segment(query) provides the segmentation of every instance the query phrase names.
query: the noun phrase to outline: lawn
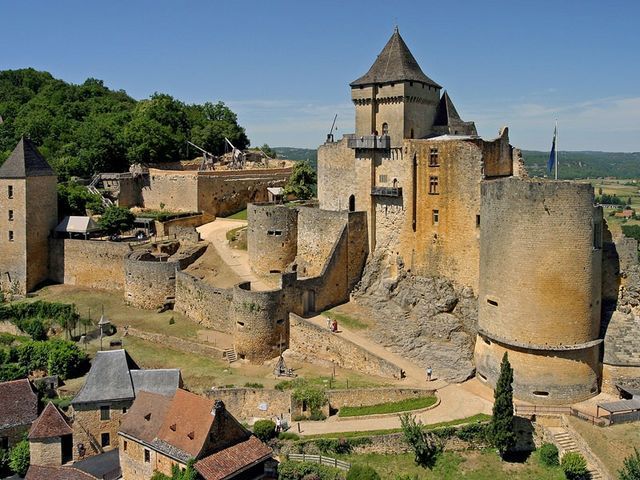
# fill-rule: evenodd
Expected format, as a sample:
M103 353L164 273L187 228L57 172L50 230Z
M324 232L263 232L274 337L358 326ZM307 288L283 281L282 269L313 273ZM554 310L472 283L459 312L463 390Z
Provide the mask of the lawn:
M227 217L226 218L230 219L243 220L247 220L247 210L245 209Z
M541 465L535 451L526 462L520 463L503 462L493 450L482 451L444 452L438 460L431 471L415 464L414 455L409 453L405 454L384 455L378 454L354 455L344 455L339 458L354 464L360 464L369 465L377 471L383 480L394 480L400 475L408 475L420 480L436 479L441 480L456 480L462 478L470 480L511 480L515 478L522 480L564 480L565 476L559 467L552 468Z
M340 409L338 415L342 417L360 416L382 414L386 414L423 409L434 405L437 401L437 397L433 396L405 399L400 401L377 404L369 406L363 406L351 407L347 406Z
M346 328L352 330L361 330L369 328L367 324L358 319L346 314L338 312L334 310L328 310L323 312L322 311L322 315L332 320L336 320L338 323L338 327L344 326Z

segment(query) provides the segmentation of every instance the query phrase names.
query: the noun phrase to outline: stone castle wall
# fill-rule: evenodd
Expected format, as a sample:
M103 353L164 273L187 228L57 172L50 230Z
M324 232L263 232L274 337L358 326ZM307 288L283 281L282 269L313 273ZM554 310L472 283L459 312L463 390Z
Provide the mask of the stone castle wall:
M340 213L312 208L301 207L298 212L298 244L296 262L298 266L297 270L300 277L315 277L321 275L327 262L334 250L337 238L338 240L348 220L347 212Z
M0 285L3 291L23 294L27 294L27 268L26 201L26 183L24 179L0 179L0 256L1 262ZM9 220L8 210L13 211L13 220ZM10 199L8 193L10 186L14 195ZM9 232L13 232L13 239L9 239Z
M159 236L168 236L177 235L184 229L191 227L196 228L214 219L209 216L202 214L174 219L162 222L155 221L156 235Z
M247 244L250 265L253 271L259 274L265 274L284 271L296 259L298 234L298 210L282 205L262 205L248 204L248 217Z
M127 243L121 242L97 241L66 239L50 239L49 243L50 255L50 277L55 282L91 288L118 290L124 290L125 277L123 265L125 255L132 251Z
M26 178L26 230L22 232L15 232L26 236L27 284L26 282L27 291L32 291L40 284L49 278L49 258L48 240L57 224L57 176L35 176ZM16 215L20 212L14 212L14 223Z
M355 156L355 150L348 147L347 137L343 137L340 141L333 143L326 143L319 146L317 154L318 158L317 175L318 198L321 209L337 211L348 210L350 194L356 197L356 210L364 210L357 199L362 198L367 187L363 187L363 191L359 192L355 191L359 186L354 181L356 173Z
M198 212L198 176L196 172L178 172L149 169L147 183L142 187L141 192L142 200L144 208L156 209L160 210L162 206L165 210L174 211Z
M291 422L292 404L291 391L283 391L272 389L232 388L221 388L208 391L207 396L212 399L223 401L227 410L237 419L241 421L249 421L257 418L270 419L279 416Z
M185 272L177 272L175 292L176 301L174 309L207 328L210 328L227 333L233 333L235 329L235 324L230 314L230 309L233 297L233 289L223 289L214 287Z

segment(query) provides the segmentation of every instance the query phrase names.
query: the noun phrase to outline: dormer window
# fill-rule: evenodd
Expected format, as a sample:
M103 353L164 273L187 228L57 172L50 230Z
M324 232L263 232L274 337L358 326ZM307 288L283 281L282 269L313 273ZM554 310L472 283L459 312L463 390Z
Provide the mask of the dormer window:
M170 425L170 429L173 431L176 431L177 426L174 422L174 424Z
M195 436L195 433L192 431L188 433L187 436L190 440L193 440Z
M149 413L145 415L144 418L146 421L150 421L151 417L151 413Z

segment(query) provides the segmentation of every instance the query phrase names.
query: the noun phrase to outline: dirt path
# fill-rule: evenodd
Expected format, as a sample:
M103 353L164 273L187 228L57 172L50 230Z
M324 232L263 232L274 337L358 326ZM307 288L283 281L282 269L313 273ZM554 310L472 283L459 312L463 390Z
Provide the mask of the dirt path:
M212 244L221 258L233 271L242 281L250 281L254 290L269 290L273 289L251 272L249 265L248 253L244 250L233 249L229 247L226 233L232 229L247 225L247 221L231 219L218 218L214 221L196 228L202 238Z

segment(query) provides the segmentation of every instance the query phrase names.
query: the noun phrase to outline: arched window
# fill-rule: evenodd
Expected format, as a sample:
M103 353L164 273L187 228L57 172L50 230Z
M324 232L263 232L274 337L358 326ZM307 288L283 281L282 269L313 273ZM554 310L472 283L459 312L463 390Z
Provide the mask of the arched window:
M388 135L388 125L386 122L382 124L382 135Z
M355 196L353 195L352 194L349 198L349 211L351 212L355 211Z

